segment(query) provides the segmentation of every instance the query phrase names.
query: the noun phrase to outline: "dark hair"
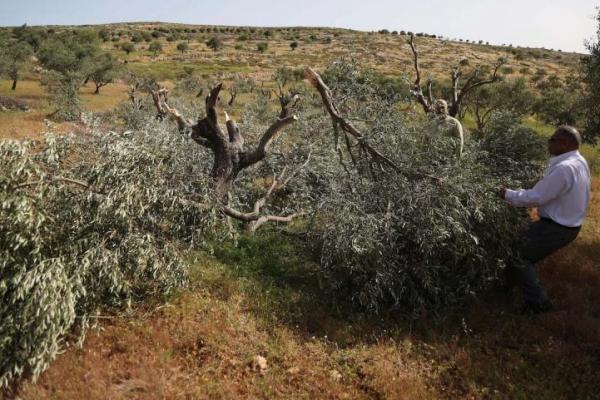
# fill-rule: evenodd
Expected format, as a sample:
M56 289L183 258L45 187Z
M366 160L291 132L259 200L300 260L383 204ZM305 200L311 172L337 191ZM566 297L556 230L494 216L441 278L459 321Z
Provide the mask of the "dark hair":
M582 141L581 137L579 133L574 127L567 125L562 125L557 128L555 132L556 134L564 137L572 143L577 145L578 147L581 145Z

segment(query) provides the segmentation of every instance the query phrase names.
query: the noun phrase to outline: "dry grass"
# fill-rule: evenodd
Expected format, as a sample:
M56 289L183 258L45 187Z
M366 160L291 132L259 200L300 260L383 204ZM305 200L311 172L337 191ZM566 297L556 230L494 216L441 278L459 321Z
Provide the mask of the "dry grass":
M54 110L48 103L48 95L37 81L26 80L19 83L15 91L10 90L9 81L0 81L0 94L25 100L31 107L31 111L0 111L0 139L5 138L17 139L37 137L46 130L46 121ZM84 109L91 111L101 112L113 109L118 103L127 99L128 86L119 82L101 88L99 96L93 94L95 88L91 82L81 88L80 92ZM53 123L53 131L59 133L77 131L77 124L69 123Z

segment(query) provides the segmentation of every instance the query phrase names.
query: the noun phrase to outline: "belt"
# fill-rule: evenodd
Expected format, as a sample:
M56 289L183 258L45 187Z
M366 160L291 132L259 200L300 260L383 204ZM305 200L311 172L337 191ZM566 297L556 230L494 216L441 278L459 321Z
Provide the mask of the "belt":
M565 229L577 231L581 229L581 226L573 227L565 226L556 222L550 218L540 217L540 220L543 221L550 223L551 223Z

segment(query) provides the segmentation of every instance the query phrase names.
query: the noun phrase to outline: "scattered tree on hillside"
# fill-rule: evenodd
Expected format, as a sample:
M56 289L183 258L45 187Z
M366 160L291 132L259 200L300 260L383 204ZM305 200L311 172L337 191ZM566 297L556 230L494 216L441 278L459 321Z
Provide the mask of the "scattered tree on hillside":
M103 42L105 42L109 41L111 37L111 33L109 29L103 28L98 32L98 36L100 37Z
M474 115L477 125L477 132L482 133L496 111L511 112L513 116L520 118L530 113L535 102L535 96L533 92L529 90L526 81L522 78L509 81L500 81L489 85L481 86L475 89L465 98L463 106Z
M135 31L131 37L131 41L134 43L139 43L145 40L141 32L137 31Z
M268 48L268 43L264 42L261 42L257 44L257 51L261 53L264 53Z
M89 69L90 69L89 77L95 85L95 89L94 94L99 94L100 88L112 83L119 73L119 64L115 61L110 53L104 52L92 58L91 57Z
M47 89L53 103L57 108L53 115L59 119L68 120L76 120L80 118L81 112L80 101L78 92L85 79L89 74L87 68L90 64L90 60L100 51L98 34L94 31L80 31L74 35L67 32L60 35L55 35L43 43L37 53L38 59L43 67L49 71L42 76L42 83Z
M595 39L587 43L587 48L590 54L582 57L583 77L586 86L584 93L583 107L584 117L584 139L588 142L596 142L600 136L600 9L599 7L597 17L598 26Z
M299 45L297 41L294 41L290 43L290 47L293 52Z
M158 41L154 41L149 45L148 50L153 53L153 56L156 57L158 53L160 53L162 50L162 44Z
M43 30L38 29L29 27L25 24L17 28L13 28L12 32L13 38L20 42L24 42L30 45L34 52L37 52L40 46L43 41L47 37L47 33Z
M222 42L221 41L217 36L212 36L206 43L207 47L208 47L214 51L215 51L219 50L222 46Z
M125 43L121 44L121 49L128 55L135 50L135 46L133 43L129 42L123 42Z
M19 80L21 70L26 65L33 53L31 46L27 42L12 40L4 43L0 44L0 73L5 75L12 80L11 90L16 90L18 80Z
M553 126L557 126L565 124L576 126L582 118L584 111L582 105L583 99L581 93L584 92L581 82L575 79L571 79L564 85L556 75L552 75L544 80L538 81L537 88L541 94L537 101L534 104L534 110L541 120Z
M483 66L477 66L467 73L463 72L462 65L453 68L450 73L451 81L451 98L449 104L449 114L454 117L460 115L462 103L465 98L470 92L478 87L494 83L500 79L499 70L507 61L503 58L499 58L495 64L491 73ZM411 49L413 56L413 63L416 74L416 78L411 90L413 94L426 113L430 112L434 100L432 90L432 85L433 81L431 77L427 80L427 95L424 95L421 83L421 71L418 58L419 54L415 41L414 35L412 34L408 43ZM461 86L461 81L464 77L464 82Z
M183 55L189 48L189 44L186 42L181 42L177 44L177 50L181 52Z

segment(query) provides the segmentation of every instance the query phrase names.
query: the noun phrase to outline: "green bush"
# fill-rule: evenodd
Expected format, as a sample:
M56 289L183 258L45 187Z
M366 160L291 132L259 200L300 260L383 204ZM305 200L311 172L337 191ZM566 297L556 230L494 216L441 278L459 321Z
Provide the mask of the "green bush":
M268 43L264 42L261 42L257 44L257 51L261 53L264 53L268 48Z

